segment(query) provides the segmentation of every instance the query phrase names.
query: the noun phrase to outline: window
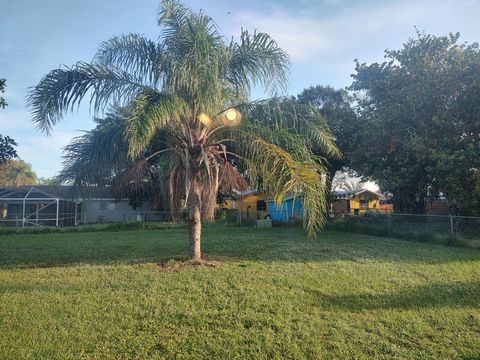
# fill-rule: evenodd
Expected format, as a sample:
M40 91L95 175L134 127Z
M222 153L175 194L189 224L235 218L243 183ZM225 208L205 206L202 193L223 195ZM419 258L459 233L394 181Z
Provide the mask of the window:
M115 210L115 202L111 201L101 200L100 203L100 210L105 210L103 211L110 210Z
M266 202L262 200L258 200L256 206L256 210L259 211L267 211L267 206Z

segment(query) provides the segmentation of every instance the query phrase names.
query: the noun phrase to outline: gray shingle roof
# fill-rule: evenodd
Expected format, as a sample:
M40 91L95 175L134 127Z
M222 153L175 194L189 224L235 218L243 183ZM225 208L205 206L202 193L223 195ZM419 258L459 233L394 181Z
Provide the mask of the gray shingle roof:
M359 189L355 190L351 190L349 191L343 190L332 190L331 194L334 198L339 199L348 199L353 198L353 197L362 193L367 193L371 195L375 196L381 199L384 199L385 197L384 195L365 189Z
M58 185L60 186L42 185L36 185L32 186L22 186L17 188L13 187L7 188L0 188L0 199L11 198L22 199L27 196L27 199L37 198L40 199L55 199L57 198L65 200L78 200L82 198L93 198L110 199L114 197L110 189L105 187L100 188L96 187L93 187L83 191L72 186L66 186Z

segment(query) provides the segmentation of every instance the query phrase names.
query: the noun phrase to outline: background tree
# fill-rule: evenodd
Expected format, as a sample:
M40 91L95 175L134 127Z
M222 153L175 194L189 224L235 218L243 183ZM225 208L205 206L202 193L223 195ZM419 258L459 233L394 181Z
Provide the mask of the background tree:
M2 166L6 161L10 159L17 158L18 156L14 147L17 146L16 142L8 136L3 137L0 133L0 166ZM0 79L0 94L5 93L6 79ZM7 104L4 98L0 96L0 108L6 108Z
M18 157L16 150L15 150L14 146L17 146L16 142L11 138L9 136L5 136L5 137L0 134L0 167L6 163L9 159L13 159Z
M55 177L49 178L44 177L40 177L37 179L37 183L38 185L42 185L53 186L61 184L56 180L56 178Z
M417 38L411 39L400 50L384 52L388 61L383 63L363 64L357 62L353 85L349 88L355 91L362 121L354 140L358 148L351 157L352 167L368 177L376 180L382 189L393 193L395 210L403 212L423 212L426 199L442 194L446 196L454 212L467 215L480 213L480 199L478 170L480 165L480 61L480 53L478 44L459 43L459 33L441 37L417 33Z
M361 190L364 188L365 182L361 180L363 179L357 178L350 178L346 179L338 185L338 189L350 192Z
M5 91L6 83L6 79L4 78L2 79L0 79L0 94L3 94ZM5 108L7 105L6 101L1 95L0 98L0 106L1 108Z
M178 216L181 198L185 200L189 213L190 256L197 261L201 256L200 246L201 220L212 220L219 189L245 187L244 175L248 176L250 184L271 193L278 203L288 192L304 191L305 214L304 224L309 234L313 236L323 224L326 205L323 161L311 151L313 146L323 148L326 155L331 156L338 152L332 137L318 113L309 107L307 111L294 111L288 102L279 100L251 103L247 101L251 88L259 84L273 93L286 87L289 68L288 57L267 34L242 30L239 41L225 42L213 20L202 12L194 13L176 1L163 1L159 12L160 39L157 43L135 34L116 37L102 44L92 63L78 63L72 67L54 70L45 76L30 94L29 101L35 122L39 128L48 133L53 125L88 94L95 111L114 104L114 115L108 117L92 132L77 140L67 153L66 172L70 171L77 183L115 181L118 189L128 190L135 184L155 184L154 176L168 178L169 207L174 218ZM77 152L99 159L91 164L79 163L70 155ZM113 164L103 169L93 164L100 164L107 159ZM241 114L232 107L239 109L243 115L241 126L229 126L240 124Z
M306 89L301 92L296 99L302 103L309 104L317 109L326 120L329 128L335 136L337 145L343 157L336 156L327 158L328 182L329 191L331 191L334 178L337 172L345 169L349 164L350 153L355 146L352 139L357 127L357 117L352 107L353 97L349 95L347 91L343 89L337 90L330 86L325 86L317 85Z
M32 169L31 165L22 160L8 160L4 165L0 167L0 186L7 187L16 187L29 185L33 185L37 184L37 177L35 173Z

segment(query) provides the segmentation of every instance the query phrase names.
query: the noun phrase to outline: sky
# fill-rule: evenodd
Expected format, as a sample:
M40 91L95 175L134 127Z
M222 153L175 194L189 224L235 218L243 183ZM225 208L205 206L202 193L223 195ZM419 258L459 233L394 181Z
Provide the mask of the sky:
M400 49L402 44L415 35L415 29L437 35L445 35L451 32L460 32L462 42L480 42L480 0L309 0L287 1L256 0L233 1L210 0L196 1L191 0L183 2L196 11L203 10L215 20L225 38L237 37L241 28L269 33L291 57L291 71L288 95L296 95L311 85L330 85L336 88L344 88L351 83L351 75L354 71L354 59L367 63L383 61L384 49ZM0 112L0 134L14 138L18 144L17 151L20 157L33 166L33 170L41 177L53 177L62 167L62 150L73 138L93 128L92 116L87 101L76 112L69 114L54 127L52 135L48 137L34 127L25 100L29 87L36 85L46 73L63 65L72 65L78 61L91 61L100 43L118 34L139 33L156 40L159 36L156 20L159 0L0 0L0 78L7 78L5 97L9 105ZM262 98L263 92L255 91L253 98Z

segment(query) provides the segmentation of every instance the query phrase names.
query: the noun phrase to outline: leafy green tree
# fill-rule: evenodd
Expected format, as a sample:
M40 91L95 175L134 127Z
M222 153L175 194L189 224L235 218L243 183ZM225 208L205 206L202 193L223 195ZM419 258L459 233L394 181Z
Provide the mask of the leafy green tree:
M14 146L17 146L16 142L11 138L9 136L5 136L5 137L0 134L0 166L1 166L6 163L9 159L13 159L18 157L16 150L15 150Z
M362 122L354 138L358 148L351 157L351 166L362 174L377 181L382 189L393 193L396 210L406 212L422 212L427 199L442 194L446 196L454 212L467 215L480 213L479 175L480 161L480 101L480 51L477 43L469 44L459 43L459 33L440 37L418 33L416 39L411 39L399 50L385 52L386 62L367 65L357 62L353 85L349 88L355 91Z
M0 186L7 187L16 187L29 185L33 185L37 184L37 177L35 173L32 169L31 165L22 160L8 160L5 164L0 167Z
M272 92L285 88L289 69L289 58L266 33L241 31L239 41L225 42L213 20L202 12L196 14L176 1L162 1L158 18L160 29L159 43L135 34L115 37L104 43L91 63L78 63L72 67L54 70L45 76L29 95L29 104L33 113L33 120L39 128L48 133L53 125L69 110L76 106L88 95L94 110L101 110L110 105L116 105L111 115L99 122L96 129L75 141L68 150L66 169L77 183L96 183L104 181L117 181L119 189L130 189L132 184L155 183L150 177L167 178L166 186L169 197L169 205L174 217L178 214L181 198L185 200L189 213L190 257L198 261L201 257L200 242L202 220L212 220L218 191L222 188L240 188L245 186L244 176L249 178L250 184L271 193L278 202L289 192L304 191L306 209L304 224L309 234L313 235L323 224L326 205L323 175L325 170L312 150L313 145L323 148L326 155L330 156L338 151L321 117L314 111L303 111L297 116L287 101L278 100L250 103L248 97L252 86L261 85ZM92 159L91 163L77 162L71 155L77 153L84 155L83 159ZM99 165L108 161L112 164L102 170Z
M4 79L0 79L0 94L3 94L5 91L6 83L6 79L2 78ZM0 95L0 106L1 108L5 108L7 105L6 100L2 97Z
M0 166L6 163L9 159L13 159L18 157L17 153L14 146L17 146L16 141L8 136L2 136L0 133ZM0 79L0 94L4 93L6 84L6 79ZM0 96L0 108L6 108L7 104L4 98Z

